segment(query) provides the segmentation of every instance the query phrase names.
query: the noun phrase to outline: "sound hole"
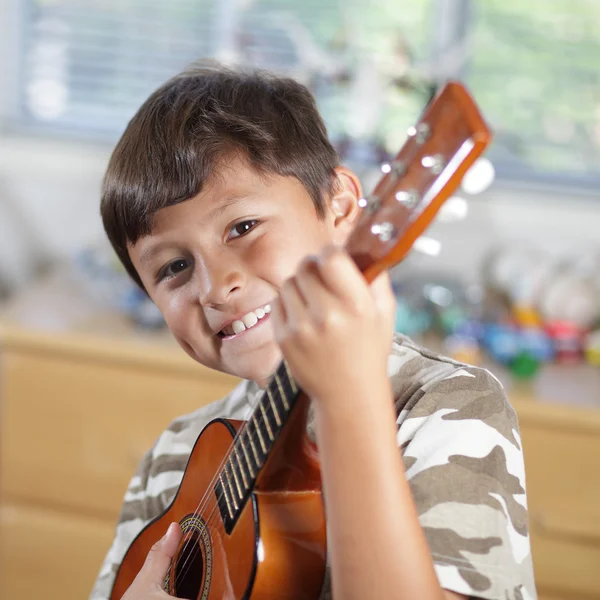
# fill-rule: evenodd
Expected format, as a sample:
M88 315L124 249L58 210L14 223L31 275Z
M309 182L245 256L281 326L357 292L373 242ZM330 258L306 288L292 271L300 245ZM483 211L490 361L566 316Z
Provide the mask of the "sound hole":
M200 537L196 531L188 536L183 543L183 547L176 564L175 575L175 594L177 598L188 600L196 600L200 594L204 573L204 563Z

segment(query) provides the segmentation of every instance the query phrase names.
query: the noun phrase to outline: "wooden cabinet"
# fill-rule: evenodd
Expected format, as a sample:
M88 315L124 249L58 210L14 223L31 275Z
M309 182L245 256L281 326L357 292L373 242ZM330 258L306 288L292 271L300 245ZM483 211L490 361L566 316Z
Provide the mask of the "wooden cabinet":
M62 507L34 503L29 505L21 498L5 499L0 506L0 562L2 569L0 576L0 595L3 599L12 600L77 598L81 600L87 598L99 568L99 563L111 542L114 531L114 521L75 510L66 510Z
M127 483L143 454L172 419L225 395L237 383L234 378L206 369L190 360L175 346L149 336L144 341L78 334L44 333L4 327L0 357L0 597L4 600L80 600L87 597L112 538L118 513Z
M600 598L600 409L567 406L560 404L542 404L537 401L514 401L518 413L525 455L528 499L532 546L537 586L541 597L577 599ZM596 391L600 397L600 386Z

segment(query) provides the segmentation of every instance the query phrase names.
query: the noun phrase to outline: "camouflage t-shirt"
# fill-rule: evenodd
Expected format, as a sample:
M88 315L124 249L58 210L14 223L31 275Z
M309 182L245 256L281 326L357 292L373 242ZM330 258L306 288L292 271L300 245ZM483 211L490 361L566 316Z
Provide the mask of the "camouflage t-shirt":
M397 439L423 528L430 547L437 575L443 588L476 598L510 600L536 599L529 540L523 457L516 416L499 382L486 370L456 362L415 345L407 338L397 334L388 363L388 372L393 385L398 427ZM256 383L244 381L227 396L173 422L143 459L126 492L114 540L102 566L89 600L104 600L108 598L119 565L129 545L146 524L164 512L173 499L181 481L187 461L197 437L208 422L217 417L247 419L262 392ZM328 575L321 596L322 600L332 598Z

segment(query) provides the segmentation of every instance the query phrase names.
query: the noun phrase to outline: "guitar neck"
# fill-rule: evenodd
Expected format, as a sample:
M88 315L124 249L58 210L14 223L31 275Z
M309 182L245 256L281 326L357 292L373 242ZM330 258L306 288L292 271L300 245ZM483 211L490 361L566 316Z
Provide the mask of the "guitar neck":
M282 361L266 387L244 428L234 441L231 452L219 476L216 490L223 519L227 532L233 528L271 453L275 444L288 421L301 392L292 375L285 361ZM369 257L358 254L350 254L363 273L373 264Z
M216 492L226 530L230 531L235 524L280 434L287 423L301 391L295 382L286 363L282 361L265 389L245 426L234 442L231 452L218 478Z

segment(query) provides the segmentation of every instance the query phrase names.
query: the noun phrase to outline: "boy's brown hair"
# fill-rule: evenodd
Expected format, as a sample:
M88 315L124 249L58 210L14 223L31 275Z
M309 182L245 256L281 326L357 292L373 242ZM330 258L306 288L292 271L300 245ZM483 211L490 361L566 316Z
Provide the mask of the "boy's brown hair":
M257 71L232 70L213 63L196 64L168 81L151 95L131 120L113 152L102 186L101 214L108 238L128 273L143 290L143 285L129 257L127 245L134 244L143 236L151 233L153 217L158 210L187 200L198 194L218 165L227 155L241 154L260 175L274 174L298 178L308 192L320 217L324 215L323 193L331 193L339 157L328 139L326 129L308 89L294 80Z

